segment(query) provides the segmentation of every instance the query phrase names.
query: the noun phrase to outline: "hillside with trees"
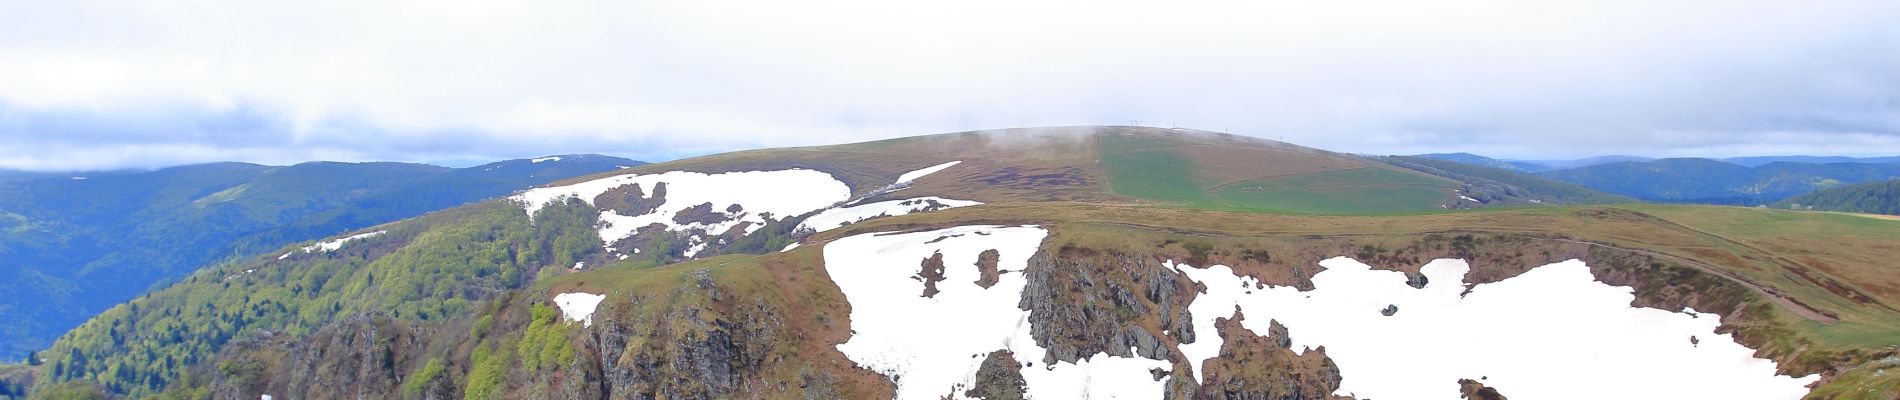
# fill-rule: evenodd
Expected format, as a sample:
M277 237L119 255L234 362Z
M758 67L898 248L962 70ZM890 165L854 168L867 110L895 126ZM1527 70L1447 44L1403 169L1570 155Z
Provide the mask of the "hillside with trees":
M1786 209L1866 213L1900 215L1900 179L1844 186L1822 190L1794 197L1775 203L1772 207Z

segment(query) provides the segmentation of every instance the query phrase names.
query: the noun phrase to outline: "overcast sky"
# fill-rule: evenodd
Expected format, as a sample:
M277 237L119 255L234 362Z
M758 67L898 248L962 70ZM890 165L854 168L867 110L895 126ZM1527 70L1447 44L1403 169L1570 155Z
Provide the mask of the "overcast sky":
M1663 156L1816 155L1900 155L1900 1L1238 1L1232 2L1014 1L522 1L258 0L66 1L0 0L0 168L49 170L160 166L224 160L263 162L516 158L559 153L599 153L654 160L754 147L827 144L985 128L1130 123L1222 130L1346 152L1390 154L1461 151L1516 158L1570 158L1607 154Z

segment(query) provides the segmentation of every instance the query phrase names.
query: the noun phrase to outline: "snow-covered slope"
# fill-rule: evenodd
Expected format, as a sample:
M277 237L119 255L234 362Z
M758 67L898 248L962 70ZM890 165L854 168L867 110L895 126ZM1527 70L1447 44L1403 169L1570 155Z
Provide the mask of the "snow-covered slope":
M659 202L648 211L631 215L610 209L601 209L599 237L611 249L616 242L634 236L639 229L658 224L667 231L683 233L694 246L684 254L690 258L706 247L711 239L738 227L747 236L768 223L822 209L849 199L851 191L844 183L823 172L802 169L754 171L713 174L679 171L642 175L621 175L561 186L532 189L512 197L531 216L551 202L574 197L591 205L599 205L599 198L615 189L637 185L640 200ZM683 212L706 205L704 212L714 217L710 220L699 217L685 223L677 219Z
M1462 379L1475 380L1515 397L1542 399L1611 398L1635 393L1664 398L1799 399L1820 376L1792 377L1777 375L1774 361L1759 359L1727 333L1716 333L1721 317L1688 310L1676 312L1631 306L1632 289L1599 283L1581 261L1572 260L1543 266L1504 281L1473 286L1462 283L1469 268L1463 260L1439 259L1421 268L1428 284L1412 288L1402 272L1377 270L1346 257L1322 260L1325 270L1312 278L1314 290L1263 285L1220 265L1204 268L1169 263L1169 267L1206 288L1189 306L1197 339L1178 348L1200 380L1203 362L1218 355L1223 342L1214 320L1243 314L1242 326L1264 337L1274 321L1286 326L1295 353L1323 346L1342 377L1336 395L1384 399L1457 399ZM899 399L964 398L987 354L1006 349L1018 360L1042 360L1046 352L1031 335L1030 311L1018 308L1027 283L1022 272L1048 233L1039 227L965 226L918 233L851 235L824 247L825 268L851 304L851 339L837 348L856 364L893 378ZM1076 364L1020 366L1029 394L1036 398L1160 398L1167 379L1149 372L1172 370L1171 362L1096 354ZM999 279L991 286L980 285L979 256L993 250Z
M936 197L921 197L909 199L884 201L847 207L827 209L804 220L799 229L815 232L821 232L869 219L977 205L983 203L972 201L947 199Z
M1039 227L968 226L904 234L862 234L835 240L824 247L825 268L851 304L851 325L854 335L837 349L861 366L891 377L897 383L897 399L964 398L987 354L999 350L1011 351L1018 360L1042 360L1046 351L1031 337L1028 311L1017 308L1027 281L1021 273L1048 233ZM1114 398L1159 398L1168 378L1151 375L1150 369L1170 370L1170 362L1096 354L1078 364L1026 365L1020 369L1031 397L1045 399ZM980 286L979 255L992 250L997 252L998 280L989 287ZM941 278L927 284L937 291L927 296L925 277L938 275L927 271L926 260L940 256Z
M1681 313L1632 306L1632 289L1599 283L1582 261L1572 260L1543 266L1500 282L1467 287L1462 280L1470 268L1463 260L1437 259L1420 269L1429 281L1422 289L1409 286L1404 273L1374 269L1355 260L1341 257L1321 261L1325 270L1312 278L1314 290L1261 285L1252 278L1236 276L1229 267L1218 265L1203 269L1174 263L1174 268L1207 288L1189 307L1199 341L1181 346L1182 353L1198 371L1204 360L1217 356L1222 339L1212 334L1216 318L1230 318L1237 308L1245 317L1241 326L1265 337L1273 320L1285 325L1296 353L1322 346L1344 377L1336 394L1379 399L1457 399L1460 379L1476 380L1513 398L1544 399L1665 398L1744 399L1798 399L1807 393L1805 386L1820 378L1777 376L1774 361L1752 358L1753 351L1739 344L1728 334L1715 332L1720 316L1685 310Z

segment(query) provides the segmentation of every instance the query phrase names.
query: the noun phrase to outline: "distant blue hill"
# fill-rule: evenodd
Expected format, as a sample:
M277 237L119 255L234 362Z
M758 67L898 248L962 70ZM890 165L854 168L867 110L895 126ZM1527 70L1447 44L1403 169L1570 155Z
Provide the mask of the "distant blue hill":
M1579 184L1591 188L1652 201L1740 205L1752 206L1772 203L1788 197L1843 185L1886 180L1900 178L1900 163L1832 163L1826 164L1777 162L1751 167L1708 159L1679 158L1637 162L1614 163L1538 173L1544 177Z
M1523 163L1541 166L1545 170L1555 170L1576 168L1607 164L1623 162L1641 162L1655 160L1648 157L1625 155L1608 155L1594 157L1563 160L1511 160L1507 162Z
M1520 161L1506 161L1469 153L1434 153L1416 155L1412 157L1440 160L1501 169L1517 172L1526 173L1540 172L1552 169L1548 166L1532 162Z
M1900 163L1900 156L1880 157L1866 157L1862 158L1834 156L1761 156L1757 157L1739 157L1720 159L1723 161L1743 166L1754 167L1776 162L1814 163L1818 164L1831 163Z
M1900 179L1900 157L1861 158L1797 156L1749 157L1725 159L1685 158L1652 159L1634 156L1605 156L1573 160L1517 161L1503 160L1467 153L1421 154L1420 157L1530 173L1540 177L1581 185L1588 188L1650 201L1754 206L1773 203L1793 196L1846 185Z

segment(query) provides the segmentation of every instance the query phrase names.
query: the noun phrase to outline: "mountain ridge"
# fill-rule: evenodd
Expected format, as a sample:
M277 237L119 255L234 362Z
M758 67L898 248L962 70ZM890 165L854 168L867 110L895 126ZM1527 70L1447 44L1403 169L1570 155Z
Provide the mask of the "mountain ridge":
M267 254L208 267L179 283L110 310L59 339L29 385L41 393L69 387L160 398L356 398L719 398L749 394L871 399L909 393L959 397L1051 390L1047 371L1071 371L1084 363L1140 376L1098 381L1135 385L1182 398L1246 392L1307 399L1333 396L1360 368L1341 346L1297 351L1286 324L1230 307L1211 316L1188 311L1195 298L1208 296L1185 271L1231 271L1252 292L1320 290L1340 256L1358 260L1391 284L1422 290L1447 279L1424 266L1436 259L1466 260L1465 283L1483 285L1521 278L1540 265L1583 259L1589 274L1645 311L1704 324L1703 346L1731 339L1773 363L1763 375L1820 379L1815 393L1847 393L1897 382L1880 371L1900 302L1871 247L1900 228L1885 221L1820 213L1676 205L1530 206L1471 211L1444 208L1465 184L1367 158L1204 135L1109 126L1079 137L1020 131L1005 144L988 133L958 133L816 148L763 149L702 157L564 179L523 192L353 231L313 251L294 243ZM1015 348L954 356L977 371L972 385L904 390L903 384L961 377L890 376L894 372L838 347L858 338L854 296L833 265L861 253L835 243L902 239L917 256L888 263L887 282L871 285L908 301L953 301L991 289L1021 297L981 297L1025 317ZM1432 195L1327 209L1304 204L1243 207L1261 198L1227 198L1217 190L1237 184L1273 201L1413 193ZM802 185L830 195L777 216L761 212L789 208L764 183L820 180L836 181ZM818 230L801 224L817 214L861 207L887 212ZM1826 264L1802 264L1763 250L1772 245L1827 259ZM1415 306L1364 306L1368 318L1415 315ZM1044 232L1035 243L987 244L1029 230ZM1688 349L1699 341L1670 335L1666 343ZM598 303L574 304L577 293ZM1446 398L1460 386L1445 381Z

